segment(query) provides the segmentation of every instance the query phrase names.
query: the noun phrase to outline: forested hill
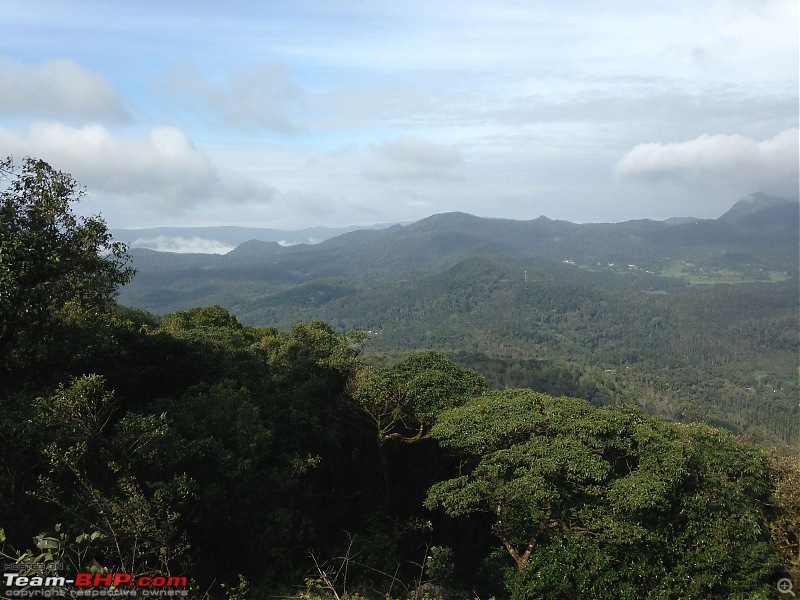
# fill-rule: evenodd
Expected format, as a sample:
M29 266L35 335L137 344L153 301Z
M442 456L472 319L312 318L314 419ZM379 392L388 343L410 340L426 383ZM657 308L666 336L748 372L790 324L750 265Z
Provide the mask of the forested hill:
M197 283L211 279L240 280L255 277L283 283L299 283L322 277L353 275L392 279L404 276L424 274L447 268L466 256L499 254L541 263L562 263L567 261L590 268L611 268L632 265L656 275L677 261L685 261L707 268L732 268L753 274L762 271L796 272L798 267L798 203L757 195L741 201L719 219L675 224L664 221L641 220L610 224L578 224L541 217L531 221L480 218L462 213L439 214L406 226L399 225L379 230L360 230L337 236L315 245L303 244L281 246L273 241L248 241L226 255L181 255L138 249L131 250L140 276L124 292L123 301L134 301L156 311L174 308L160 297L148 298L151 274L169 272L176 277L191 276Z
M159 313L217 304L231 310L243 323L288 329L295 323L323 319L340 331L365 330L373 332L366 349L372 356L430 348L460 353L461 361L480 371L497 387L521 385L601 402L634 402L668 418L706 420L768 439L798 440L796 367L798 351L797 285L799 204L755 194L739 202L718 219L660 222L646 220L612 224L577 224L540 218L530 221L484 219L461 213L439 214L410 225L347 233L316 245L282 246L274 242L249 241L226 255L172 254L133 249L136 278L121 291L120 303Z

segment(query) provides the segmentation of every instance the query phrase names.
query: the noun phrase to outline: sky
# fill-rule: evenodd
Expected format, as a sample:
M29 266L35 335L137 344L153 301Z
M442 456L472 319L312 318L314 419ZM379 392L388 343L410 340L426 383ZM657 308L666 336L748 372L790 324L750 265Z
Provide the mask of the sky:
M239 225L292 229L322 225L331 227L412 221L437 213L460 211L484 217L532 219L542 216L582 223L679 216L717 218L739 199L756 191L795 199L798 195L798 1L794 0L514 1L257 0L193 1L3 0L0 12L0 156L37 157L74 176L88 192L75 209L81 214L100 214L112 228L172 226Z

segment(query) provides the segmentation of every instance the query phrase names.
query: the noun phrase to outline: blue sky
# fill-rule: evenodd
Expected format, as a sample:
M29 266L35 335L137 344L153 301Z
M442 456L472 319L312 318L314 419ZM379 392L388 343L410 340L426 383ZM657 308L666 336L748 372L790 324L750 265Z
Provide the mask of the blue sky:
M481 216L527 219L545 216L579 222L679 216L718 217L738 199L756 190L791 197L798 195L798 8L796 0L715 0L631 2L413 1L201 1L139 2L5 0L0 18L0 155L37 156L72 174L88 188L81 212L103 215L112 227L233 224L291 229L319 225L337 226L413 220L456 209Z

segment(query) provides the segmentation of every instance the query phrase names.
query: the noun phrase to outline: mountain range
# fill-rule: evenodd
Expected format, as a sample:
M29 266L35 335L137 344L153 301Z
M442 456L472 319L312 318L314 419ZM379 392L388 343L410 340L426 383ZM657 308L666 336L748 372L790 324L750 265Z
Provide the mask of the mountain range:
M406 280L441 272L469 257L480 256L515 265L521 274L527 268L565 265L593 272L626 273L652 277L719 271L740 275L744 279L764 279L771 273L797 275L800 238L800 211L798 203L755 194L741 200L718 219L636 220L619 223L579 224L542 217L527 221L481 218L463 213L441 213L411 224L349 231L315 244L282 245L276 241L248 240L224 255L191 253L178 254L133 247L131 253L138 276L122 291L120 302L156 312L165 312L201 304L220 303L233 308L256 296L266 297L315 280L338 277L389 281ZM224 229L214 228L211 233L215 235ZM202 234L202 230L191 230L191 234Z

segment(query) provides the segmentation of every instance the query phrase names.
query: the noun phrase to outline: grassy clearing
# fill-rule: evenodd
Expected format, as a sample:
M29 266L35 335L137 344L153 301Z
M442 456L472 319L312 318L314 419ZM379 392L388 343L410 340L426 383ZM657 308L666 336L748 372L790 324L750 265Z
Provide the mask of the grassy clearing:
M785 281L790 278L788 274L784 272L772 271L770 273L770 282L780 282Z
M684 271L682 263L678 262L675 262L666 267L661 271L660 275L666 277L670 277L677 278L685 276L686 274Z
M706 285L752 283L758 282L767 283L784 281L789 278L788 274L775 271L768 272L768 277L758 278L741 272L723 268L715 268L699 267L691 263L679 262L674 262L660 271L662 277L682 278L690 285Z

